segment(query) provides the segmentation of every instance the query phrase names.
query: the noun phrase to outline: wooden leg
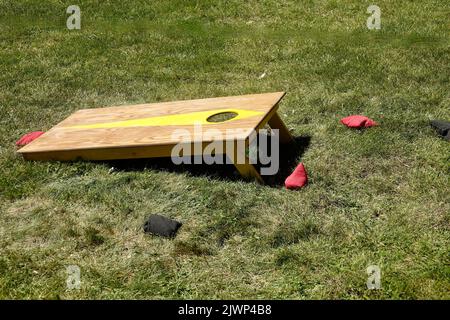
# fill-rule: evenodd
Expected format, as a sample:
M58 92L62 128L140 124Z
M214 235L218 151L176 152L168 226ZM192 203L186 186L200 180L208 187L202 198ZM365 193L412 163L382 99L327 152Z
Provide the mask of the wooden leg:
M250 163L249 157L245 154L245 148L239 148L237 143L234 143L234 150L227 152L227 156L233 163L237 170L241 175L243 177L248 179L252 179L256 180L259 184L264 184L264 181L254 165ZM246 141L245 146L248 147L248 141Z
M264 184L264 182L258 171L256 169L253 164L236 164L237 163L234 164L236 168L241 175L242 176L249 179L253 179L257 181L258 183L263 184Z
M278 129L279 131L279 135L280 143L286 144L289 143L293 142L294 139L284 123L277 113L275 113L268 122L269 126L273 129Z

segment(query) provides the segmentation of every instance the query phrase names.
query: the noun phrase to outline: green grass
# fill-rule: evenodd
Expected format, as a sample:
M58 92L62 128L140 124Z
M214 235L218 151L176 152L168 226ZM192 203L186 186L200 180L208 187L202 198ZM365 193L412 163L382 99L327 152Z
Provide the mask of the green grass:
M429 119L450 119L450 40L448 19L449 1L376 1L382 12L382 30L373 31L366 29L367 8L371 1L122 1L78 1L82 11L82 30L67 31L65 10L73 1L0 1L0 298L153 298L400 299L450 299L450 144L437 136L429 126ZM304 162L310 177L309 186L295 193L278 186L262 186L217 174L195 175L195 167L172 171L159 164L120 166L111 172L112 163L88 163L26 162L17 155L14 142L27 131L47 130L79 108L276 91L288 91L279 110L295 136L310 138L309 146L293 160ZM160 212L185 223L173 241L144 235L141 227L148 214ZM338 120L350 114L366 114L382 125L362 132L346 129ZM66 266L74 264L81 268L81 290L66 290ZM368 290L366 268L373 263L381 267L382 290Z

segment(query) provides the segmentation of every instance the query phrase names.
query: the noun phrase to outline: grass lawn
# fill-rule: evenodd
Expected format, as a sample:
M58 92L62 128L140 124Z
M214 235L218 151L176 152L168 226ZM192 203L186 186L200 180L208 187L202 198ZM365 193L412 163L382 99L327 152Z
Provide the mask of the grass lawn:
M0 0L0 298L108 298L154 298L399 299L450 299L450 143L438 137L429 125L429 119L450 119L450 45L448 1L224 1L124 1ZM288 92L280 106L281 115L297 140L306 142L294 156L294 162L303 161L311 178L307 187L299 191L288 191L278 184L262 186L238 179L231 168L210 170L204 175L196 167L174 168L165 161L85 162L26 162L16 154L15 141L25 132L49 129L76 110L81 108L223 96L276 91ZM141 226L149 214L159 212L184 223L175 240L144 235ZM345 128L338 119L351 114L365 114L381 125L361 132ZM77 3L82 11L81 30L66 29L66 7ZM381 30L367 30L367 7L374 2L381 8ZM66 289L66 266L77 265L81 268L81 289ZM378 265L381 269L381 290L367 290L367 266Z

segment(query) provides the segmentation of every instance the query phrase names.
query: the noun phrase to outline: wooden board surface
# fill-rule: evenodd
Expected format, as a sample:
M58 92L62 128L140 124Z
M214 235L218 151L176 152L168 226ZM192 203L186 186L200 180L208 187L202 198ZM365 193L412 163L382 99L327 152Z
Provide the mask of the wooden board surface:
M35 160L72 160L78 158L97 160L151 157L156 156L169 156L172 146L181 142L199 142L206 143L217 139L212 136L203 134L207 129L215 129L228 139L246 139L251 131L267 121L276 111L278 103L284 95L284 92L269 93L227 97L121 106L78 110L70 116L29 144L18 150L26 159ZM206 120L214 114L228 111L234 112L238 114L234 119L215 123ZM184 129L185 135L174 135L174 130ZM231 135L229 129L241 129ZM200 123L202 127L202 134L197 130Z

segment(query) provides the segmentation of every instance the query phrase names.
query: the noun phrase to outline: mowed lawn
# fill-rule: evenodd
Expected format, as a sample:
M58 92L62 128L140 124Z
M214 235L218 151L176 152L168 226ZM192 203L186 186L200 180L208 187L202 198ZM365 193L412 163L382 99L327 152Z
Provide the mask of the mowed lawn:
M16 1L0 0L0 298L101 299L181 298L372 299L450 299L450 143L438 137L429 124L429 119L450 119L450 45L448 1L208 1ZM279 112L298 141L289 164L281 169L288 173L296 162L304 162L310 176L308 187L290 192L282 187L282 178L267 186L241 180L231 168L173 167L169 160L84 163L26 162L16 153L15 140L28 131L47 130L76 110L84 108L268 92L287 91ZM150 213L161 213L184 223L175 240L144 235L142 225ZM349 114L365 114L381 124L365 131L349 130L338 121ZM81 30L66 29L66 8L74 3L81 7ZM81 289L66 289L66 267L77 264L81 271ZM367 30L368 5L375 3L381 8L381 30ZM381 267L381 290L367 290L367 269L371 264Z

